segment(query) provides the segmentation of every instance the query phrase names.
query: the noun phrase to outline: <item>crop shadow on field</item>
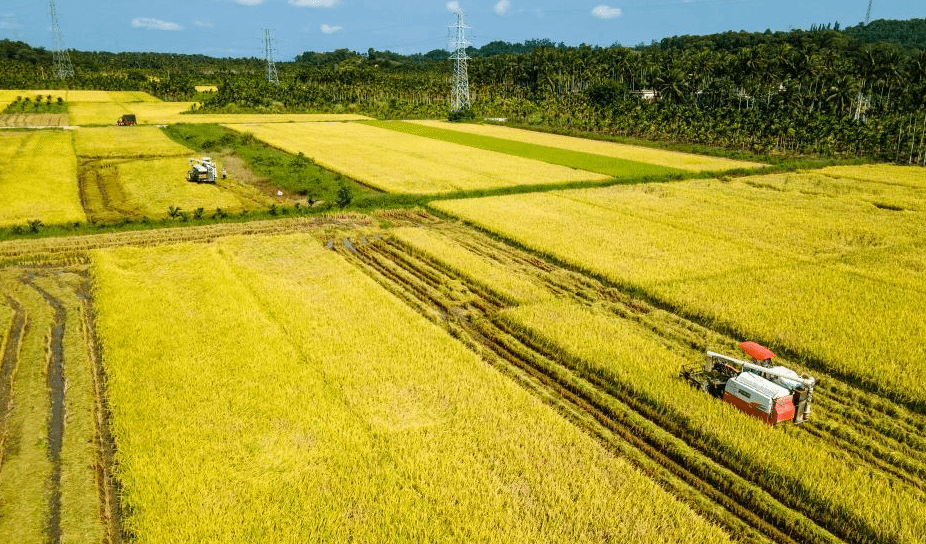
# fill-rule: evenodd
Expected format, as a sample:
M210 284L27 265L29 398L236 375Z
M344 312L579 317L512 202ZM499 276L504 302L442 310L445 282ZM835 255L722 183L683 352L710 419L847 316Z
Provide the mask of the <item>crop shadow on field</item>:
M397 121L361 121L361 123L378 128L439 140L484 150L497 152L566 167L607 175L619 179L623 179L688 173L683 170L612 157L563 149L480 135Z

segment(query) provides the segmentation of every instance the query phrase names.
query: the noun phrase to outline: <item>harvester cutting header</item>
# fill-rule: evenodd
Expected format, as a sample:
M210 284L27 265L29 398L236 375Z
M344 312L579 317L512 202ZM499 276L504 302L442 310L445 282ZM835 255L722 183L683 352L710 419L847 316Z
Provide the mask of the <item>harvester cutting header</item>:
M692 365L683 367L680 375L696 387L731 404L742 411L773 425L790 420L796 423L803 423L809 416L813 390L816 380L812 377L803 375L783 366L773 366L772 359L776 356L771 350L754 342L743 342L738 346L752 358L752 362L743 361L708 350L704 366Z

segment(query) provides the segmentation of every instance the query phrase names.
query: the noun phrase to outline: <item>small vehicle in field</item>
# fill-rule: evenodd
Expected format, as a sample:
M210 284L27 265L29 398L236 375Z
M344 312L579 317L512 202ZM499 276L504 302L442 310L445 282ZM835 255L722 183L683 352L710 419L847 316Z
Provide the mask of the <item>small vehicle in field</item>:
M132 126L137 125L136 114L123 114L117 121L117 126Z
M775 355L771 350L754 342L742 342L738 346L752 358L752 362L743 361L708 350L704 365L685 365L679 375L697 388L732 405L738 409L771 425L791 421L797 424L805 422L809 416L815 379L806 375L798 375L795 371L783 366L776 366L771 362Z

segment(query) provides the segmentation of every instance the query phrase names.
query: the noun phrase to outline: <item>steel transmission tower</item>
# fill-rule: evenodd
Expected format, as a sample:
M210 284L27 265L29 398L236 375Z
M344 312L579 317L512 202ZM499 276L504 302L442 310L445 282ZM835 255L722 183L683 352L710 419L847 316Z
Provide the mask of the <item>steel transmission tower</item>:
M452 111L470 110L470 97L468 81L467 62L469 58L466 53L466 47L471 44L466 39L465 30L470 27L465 26L464 12L457 11L457 24L450 27L451 34L454 38L452 44L454 51L450 58L455 61L451 102Z
M267 82L273 84L279 84L277 72L273 58L273 49L272 38L270 29L265 29L265 53L267 65L266 74Z
M873 0L869 0L868 7L866 12L865 23L866 27L869 24L870 20L872 6Z
M57 8L54 0L49 0L49 12L51 19L54 45L53 54L53 76L59 79L64 79L74 76L74 70L68 53L64 46L63 35L60 28Z

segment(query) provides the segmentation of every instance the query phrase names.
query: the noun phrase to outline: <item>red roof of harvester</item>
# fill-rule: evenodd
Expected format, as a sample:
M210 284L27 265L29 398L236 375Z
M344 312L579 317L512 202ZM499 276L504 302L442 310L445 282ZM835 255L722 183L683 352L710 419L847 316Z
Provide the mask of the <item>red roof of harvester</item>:
M776 357L776 355L769 349L761 345L751 341L739 343L739 347L747 354L757 360L762 361Z

